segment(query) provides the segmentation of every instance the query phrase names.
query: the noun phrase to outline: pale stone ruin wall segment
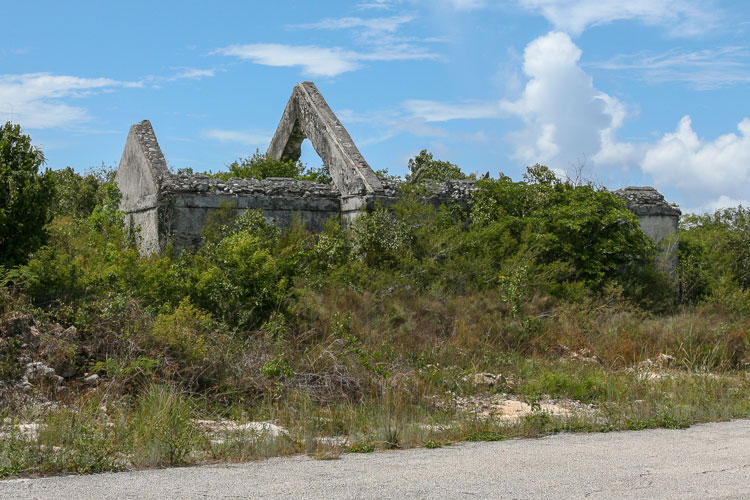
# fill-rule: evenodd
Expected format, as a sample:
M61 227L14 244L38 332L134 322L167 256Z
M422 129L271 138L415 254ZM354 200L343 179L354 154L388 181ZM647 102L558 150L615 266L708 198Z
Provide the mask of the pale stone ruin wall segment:
M642 230L656 242L660 242L665 238L676 233L678 229L681 212L677 205L668 203L662 194L652 187L632 187L632 186L612 192L616 195L626 200L628 208L638 217Z
M398 183L381 181L367 163L345 129L312 82L302 82L294 88L267 152L267 156L293 160L299 160L303 139L308 138L330 172L333 181L332 185L289 179L271 178L263 180L231 178L227 182L204 175L177 175L170 173L150 122L145 120L131 127L117 172L116 181L122 193L121 207L130 228L138 228L137 238L141 252L147 254L158 252L170 241L177 250L196 247L200 244L202 231L212 213L224 206L230 206L237 214L249 209L261 209L268 221L279 226L288 226L296 215L311 231L320 231L328 218L337 217L349 222L359 214L375 207L377 203L388 206L398 200ZM681 211L675 205L667 203L659 192L649 187L630 187L612 192L625 199L630 210L636 214L645 233L657 242L677 231ZM443 183L426 183L427 199L436 206L450 201L466 205L476 187L473 181L450 181Z
M334 186L306 181L272 178L262 180L234 178L224 181L203 175L176 175L169 172L150 123L144 121L131 127L115 180L122 192L121 209L125 214L126 224L132 228L138 228L137 237L141 253L148 254L161 251L168 241L178 250L197 247L200 243L202 231L212 213L224 206L230 206L237 214L249 209L261 209L269 222L281 226L289 225L296 214L310 230L321 231L326 220L340 215L340 194Z
M334 184L341 193L341 204L342 216L346 219L351 219L362 211L372 207L375 197L383 195L383 185L360 152L344 127L330 108L320 92L312 82L302 82L295 87L285 109L277 129L267 151L267 156L296 161L300 158L302 141L307 138L328 169Z
M163 246L163 240L167 229L160 218L161 204L161 181L170 174L150 123L144 121L131 126L116 175L116 182L122 194L120 209L125 212L126 224L132 228L139 228L139 246L142 253L147 254L160 251Z

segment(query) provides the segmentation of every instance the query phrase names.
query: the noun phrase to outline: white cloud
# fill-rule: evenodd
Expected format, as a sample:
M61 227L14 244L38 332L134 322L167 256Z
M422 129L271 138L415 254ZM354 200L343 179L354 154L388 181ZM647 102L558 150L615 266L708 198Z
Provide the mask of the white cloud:
M436 59L436 55L422 48L406 44L392 45L380 47L371 52L363 53L336 47L330 48L325 47L273 44L250 44L248 45L234 45L219 49L213 52L229 56L234 56L244 60L249 60L257 64L280 67L301 67L304 74L312 76L334 76L347 72L353 71L361 67L360 61L386 61Z
M357 4L357 8L362 10L373 9L390 9L395 6L403 3L422 4L426 4L431 7L448 8L458 11L468 11L475 10L490 6L494 3L501 3L496 0L371 0Z
M268 134L251 131L244 131L220 129L210 129L202 132L202 137L224 143L235 143L252 146L257 145L261 145L270 143L271 138Z
M299 46L278 44L262 43L261 44L233 45L216 50L215 52L223 55L237 57L244 60L249 60L257 64L279 67L290 67L299 66L305 74L313 76L334 76L360 68L355 52L337 48L329 48L314 46Z
M717 24L718 16L715 10L703 6L707 3L693 0L518 0L521 6L530 11L539 13L549 20L556 28L574 35L579 35L588 27L608 24L620 20L636 20L648 25L658 25L668 27L670 34L678 36L689 36L704 32Z
M624 70L637 72L646 81L655 83L668 82L681 82L700 90L720 88L750 82L750 51L749 47L732 46L715 49L707 49L689 52L673 50L659 54L647 52L619 55L609 61L592 64L596 67L609 70Z
M606 163L613 160L628 161L614 152L614 148L620 153L627 152L628 146L616 143L615 131L623 122L627 114L624 105L615 98L594 88L593 79L578 66L581 51L564 32L552 32L529 43L524 52L524 72L529 79L520 98L515 101L501 101L500 106L505 111L520 118L526 124L524 129L511 134L509 138L516 147L515 156L528 164L543 163L551 167L566 168L578 164L593 155L598 163Z
M701 212L712 212L721 209L737 207L741 205L746 208L750 208L750 201L743 199L735 199L725 195L721 195L718 199L709 202L699 209L686 210L686 212L698 213Z
M362 10L375 9L390 9L393 3L393 0L370 0L372 1L363 2L357 5L357 8Z
M143 84L136 82L124 82L106 78L82 78L70 76L54 75L47 73L33 73L14 75L0 75L0 119L13 121L20 124L25 128L39 129L61 127L90 120L90 115L85 108L69 104L66 99L80 98L93 93L109 90L119 87L139 87Z
M206 77L211 77L215 76L216 70L214 69L205 69L191 68L177 68L180 70L176 74L169 78L169 80L188 79L198 79Z
M733 200L743 200L750 190L750 118L744 118L737 127L740 134L730 133L721 136L712 141L707 141L699 137L692 128L692 120L688 115L681 119L675 132L666 134L655 144L648 149L641 164L643 171L650 174L658 184L672 186L682 192L693 205L701 205L707 208L715 207Z
M442 0L442 4L443 3L457 10L473 10L485 7L488 3L484 0Z
M406 100L403 105L406 111L416 118L418 118L426 122L439 122L460 119L470 119L497 118L507 114L502 111L498 102L470 101L459 103L445 103L427 100Z
M291 25L288 28L307 29L334 30L363 28L372 33L392 33L398 30L401 26L414 20L416 16L410 15L400 15L388 17L372 18L366 19L358 17L328 18L314 23Z
M501 101L501 108L523 120L525 127L509 136L515 147L515 156L528 164L539 162L554 168L566 168L588 159L600 174L611 176L614 170L602 170L603 167L624 167L640 165L642 172L650 176L654 185L663 189L667 187L679 192L684 205L707 210L744 203L750 191L750 118L743 119L737 126L738 133L725 134L712 140L701 139L693 129L690 116L682 117L676 130L653 142L619 142L617 132L629 116L627 108L618 99L595 88L592 78L582 70L579 64L581 51L565 33L552 32L531 42L525 49L523 70L529 79L520 98L514 101Z

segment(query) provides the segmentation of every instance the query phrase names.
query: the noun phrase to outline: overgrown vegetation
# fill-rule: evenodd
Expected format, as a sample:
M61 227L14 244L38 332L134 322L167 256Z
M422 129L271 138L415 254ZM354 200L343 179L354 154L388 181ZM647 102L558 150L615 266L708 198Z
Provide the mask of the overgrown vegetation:
M45 225L49 220L49 200L53 191L53 184L49 171L39 172L39 168L45 163L44 153L40 149L32 145L29 137L22 133L20 126L7 122L0 130L0 266L12 266L25 263L29 253L35 250L46 241Z
M437 447L461 440L494 440L559 432L670 427L750 415L750 356L748 211L742 207L709 215L685 217L677 239L680 262L677 274L659 267L659 248L644 235L623 201L594 186L559 180L545 167L536 165L518 182L505 176L478 181L480 188L470 204L436 208L423 202L420 182L403 184L401 201L388 210L378 208L346 227L331 219L322 233L310 234L299 223L283 230L266 224L262 214L250 211L236 219L219 210L204 235L204 246L194 251L140 257L117 209L119 196L110 170L80 174L70 169L44 174L56 192L43 217L48 240L25 260L5 255L0 273L0 477L33 473L84 472L218 460L242 460L301 451L322 459L342 453L413 446ZM423 180L457 178L454 166L422 152ZM236 164L253 176L280 172L260 156ZM529 410L520 418L504 419L500 406L510 401ZM574 406L565 416L545 410L561 398ZM287 430L279 432L253 421L273 422Z
M225 180L233 177L238 178L253 178L259 180L275 177L310 181L327 184L332 182L330 174L325 166L317 167L309 167L300 161L284 160L267 156L257 151L252 155L233 162L227 166L228 171L218 172L209 172L208 175ZM193 168L178 169L177 173L190 175L194 174Z

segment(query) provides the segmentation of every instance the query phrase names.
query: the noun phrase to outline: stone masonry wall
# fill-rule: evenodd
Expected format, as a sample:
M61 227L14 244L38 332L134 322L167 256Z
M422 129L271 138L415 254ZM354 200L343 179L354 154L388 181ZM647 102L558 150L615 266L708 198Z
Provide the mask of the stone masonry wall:
M230 206L238 214L250 209L261 209L268 222L282 227L290 225L296 215L310 231L321 231L326 220L339 215L340 209L339 193L333 186L306 181L276 178L261 180L231 178L227 182L199 175L195 176L172 176L164 180L162 190L171 241L177 249L194 248L200 244L202 230L212 213L223 206Z
M614 191L613 194L625 199L627 203L627 208L633 212L638 217L642 230L649 236L658 243L668 236L675 234L678 230L681 211L676 205L668 203L662 194L652 187L630 187Z
M308 137L332 175L333 185L277 178L261 180L233 178L225 181L203 175L175 175L170 173L150 122L146 120L131 126L115 179L122 193L121 206L126 222L136 233L141 252L145 254L160 252L169 241L178 250L197 247L200 243L203 228L217 209L228 206L238 214L248 209L261 209L268 222L281 226L288 226L296 216L312 231L320 231L328 218L338 217L346 223L378 205L391 206L398 198L398 182L380 181L362 156L351 138L312 82L303 82L295 87L267 153L268 156L295 160L299 158L302 141ZM651 187L629 187L612 193L625 199L629 209L636 214L645 233L658 242L677 231L680 209L666 202L661 194ZM452 202L467 204L476 186L473 180L425 184L426 199L436 205Z

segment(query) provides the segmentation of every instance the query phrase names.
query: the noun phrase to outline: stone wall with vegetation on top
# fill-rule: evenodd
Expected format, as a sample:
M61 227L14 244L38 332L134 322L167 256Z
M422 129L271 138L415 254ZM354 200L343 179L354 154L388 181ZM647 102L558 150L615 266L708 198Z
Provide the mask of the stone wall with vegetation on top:
M349 135L312 82L303 82L296 86L286 107L267 153L267 157L295 161L299 159L302 141L308 137L330 173L332 185L284 178L248 179L233 178L223 180L205 175L176 175L169 171L150 122L145 120L131 127L117 172L116 181L122 193L121 207L129 227L136 229L139 248L143 254L159 252L170 241L177 250L197 247L201 241L202 230L214 212L221 208L230 209L238 214L251 209L260 209L268 221L279 226L288 226L296 216L310 231L320 231L328 218L339 217L346 222L351 222L361 213L374 209L377 205L390 206L398 199L400 181L379 179L359 151ZM680 213L677 207L666 202L661 194L651 187L629 187L612 193L625 199L629 209L636 214L645 233L658 242L677 231ZM466 206L477 187L474 180L452 180L444 182L423 182L424 196L434 205L453 202Z

